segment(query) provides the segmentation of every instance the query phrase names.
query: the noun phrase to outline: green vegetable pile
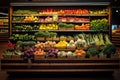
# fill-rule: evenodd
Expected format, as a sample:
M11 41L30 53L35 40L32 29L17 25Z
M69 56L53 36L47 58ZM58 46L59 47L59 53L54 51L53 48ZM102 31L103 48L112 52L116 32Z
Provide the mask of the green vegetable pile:
M104 18L105 19L101 19L93 20L90 22L90 29L93 30L108 30L108 20Z
M34 35L22 34L14 34L8 39L11 41L20 41L18 40L25 41L35 41L36 40Z
M92 56L99 54L99 50L96 48L89 48L86 53L87 56L93 55Z
M37 14L38 12L30 10L20 10L20 9L12 12L15 14Z
M16 45L19 47L30 46L30 47L35 46L36 42L34 41L17 41Z
M39 28L39 26L37 25L31 25L19 24L20 25L13 24L13 30L38 30Z
M104 49L100 52L100 55L111 54L116 54L117 52L116 51L116 47L114 45L110 44L106 45Z
M64 23L60 23L58 24L59 28L74 28L74 24L68 24Z
M34 33L35 37L39 37L48 38L52 38L57 36L57 33L53 32L45 31L38 31L40 32L36 32L35 35Z

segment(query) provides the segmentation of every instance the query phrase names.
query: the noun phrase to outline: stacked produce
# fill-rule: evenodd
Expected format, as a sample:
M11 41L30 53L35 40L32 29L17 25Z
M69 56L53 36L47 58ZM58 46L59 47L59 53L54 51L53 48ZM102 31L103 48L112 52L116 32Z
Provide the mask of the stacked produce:
M21 16L17 17L19 16L14 16L12 19L13 21L18 22L18 21L21 22L23 21L25 17Z
M65 10L59 10L58 13L61 14L89 14L89 11L86 9L67 9Z
M58 23L58 25L59 29L66 30L68 29L69 31L70 27L73 31L74 29L74 24L61 23Z
M37 17L32 15L33 16L25 16L25 19L24 17L23 22L30 22L32 21L37 22L38 20L38 18Z
M38 48L33 48L35 47L31 48L30 48L24 51L22 55L23 58L26 59L34 59L34 54L37 49Z
M83 33L79 34L75 36L75 40L71 40L70 42L64 41L66 40L60 41L57 43L53 41L40 42L38 41L37 43L33 41L34 42L30 41L19 41L15 44L10 42L8 45L10 48L5 51L4 52L5 55L9 55L7 54L14 55L12 54L17 55L23 55L21 56L25 59L30 59L34 57L34 55L40 55L48 57L67 57L84 56L94 56L98 55L100 56L104 55L117 54L116 52L116 48L110 41L107 34L100 33L98 34L88 34ZM27 48L23 50L24 49L19 49L19 47L24 47L22 46L27 47ZM103 47L102 49L99 49L100 46L104 46ZM61 50L59 49L65 49L68 51ZM76 48L73 47L78 47ZM97 47L98 45L99 47Z
M65 49L67 47L68 41L67 43L64 39L64 41L60 41L54 46L57 48L61 48Z
M56 24L42 24L39 26L39 30L58 30L58 25Z
M44 55L45 53L43 49L37 49L34 53L34 55Z
M19 47L23 47L27 46L31 47L35 46L36 42L34 41L17 41L16 45Z
M86 51L82 49L76 49L74 53L78 56L85 56L86 55Z
M35 41L36 40L34 35L22 34L13 34L9 39L9 40L14 42L15 41L20 41L18 40L25 41Z
M46 57L57 57L57 54L59 50L57 49L52 48L46 51Z
M17 21L22 22L34 22L38 21L38 17L31 15L32 16L27 16L23 17L19 16L18 18L18 16L14 16L13 19L14 22L19 22Z
M57 53L58 57L75 57L76 55L74 52L70 51L60 51Z
M16 25L18 24L13 24L13 30L38 30L39 28L39 26L37 25L28 25L22 24Z
M40 31L38 32L37 32L34 34L36 38L44 38L45 41L45 38L53 38L57 37L57 33L53 32L45 31Z
M87 56L94 56L99 54L99 50L96 48L89 48L86 53Z
M90 24L86 24L82 23L82 25L75 25L75 30L90 30L90 26L91 28Z
M67 52L64 51L60 51L57 53L58 57L67 57Z
M38 12L30 10L20 10L20 9L12 12L15 14L37 14Z
M43 48L41 49L53 48L55 47L56 43L55 41L46 41L45 43L41 42L38 41L35 45L36 48L40 49Z
M108 30L108 20L104 18L105 19L100 19L92 20L90 23L90 29L93 30Z
M12 43L13 42L8 42L7 44L8 48L3 52L5 56L6 55L21 55L22 53L22 51L16 48L16 44Z
M73 17L59 17L58 21L63 22L89 22L91 20L89 18L85 18Z
M102 10L98 9L100 10L89 10L89 13L92 14L107 14L108 13L108 9L100 9Z
M70 49L75 49L76 47L74 40L70 40L68 44L67 43L67 48Z
M112 55L117 54L116 47L115 46L111 44L106 44L108 45L105 45L104 49L98 54L101 55L107 55L114 54Z

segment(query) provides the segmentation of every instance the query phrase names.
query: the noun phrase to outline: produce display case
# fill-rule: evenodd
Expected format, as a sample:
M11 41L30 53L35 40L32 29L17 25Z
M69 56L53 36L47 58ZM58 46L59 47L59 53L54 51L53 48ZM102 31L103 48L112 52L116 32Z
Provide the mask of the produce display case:
M69 6L67 2L62 5L58 2L56 7L56 3L38 3L28 3L24 4L20 3L11 3L10 10L10 37L8 45L9 48L3 54L3 58L1 61L2 70L9 72L115 72L113 71L119 69L119 58L117 53L116 48L111 42L109 38L110 32L110 17L111 13L110 10L111 10L109 5L107 4L90 4L82 5L84 4L70 3ZM110 50L111 48L111 52L107 52L108 48ZM28 4L27 6L25 5ZM107 46L104 45L109 45Z

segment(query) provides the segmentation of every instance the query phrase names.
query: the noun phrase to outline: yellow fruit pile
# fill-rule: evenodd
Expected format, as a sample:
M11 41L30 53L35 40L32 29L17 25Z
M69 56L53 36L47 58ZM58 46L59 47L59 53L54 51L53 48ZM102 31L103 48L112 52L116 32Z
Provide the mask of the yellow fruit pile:
M38 18L35 16L26 16L24 20L25 21L38 21Z
M57 48L66 48L68 43L69 42L63 41L58 42L55 46Z
M58 30L58 25L56 24L41 24L39 28L41 30Z

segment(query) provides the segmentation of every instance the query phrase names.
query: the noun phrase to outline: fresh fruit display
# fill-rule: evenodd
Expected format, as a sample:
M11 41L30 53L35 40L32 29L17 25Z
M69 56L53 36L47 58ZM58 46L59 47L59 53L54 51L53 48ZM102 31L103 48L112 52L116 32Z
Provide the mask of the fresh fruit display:
M35 22L38 21L38 17L32 15L30 16L24 16L26 17L18 16L20 17L16 16L18 17L14 16L13 18L13 22L14 21L27 22L31 22L31 21Z
M34 35L22 34L14 34L8 39L11 41L20 41L18 40L25 41L35 41L36 40Z
M90 19L88 18L81 18L75 17L75 22L90 22Z
M32 15L33 16L25 16L24 20L22 21L25 22L34 21L38 21L38 18L37 17Z
M79 56L85 56L86 55L86 51L85 51L82 49L76 49L74 53Z
M19 10L21 9L14 11L13 10L13 14L37 14L38 12L30 10Z
M52 48L46 51L46 57L57 57L57 54L59 50L57 49Z
M37 49L34 53L34 55L44 55L45 53L43 49Z
M57 48L66 48L68 43L68 41L67 43L64 39L64 41L60 41L54 46Z
M72 10L74 9L67 9L69 10L65 9L67 10L59 10L58 13L61 14L89 14L89 11L86 9L78 9Z
M49 14L57 12L54 10L56 9L51 9L53 8L49 9L44 9L39 11L39 14Z
M82 23L81 27L80 25L75 25L75 30L90 30L90 24L86 24Z
M39 30L58 30L58 25L56 24L41 24L39 28Z
M105 19L100 19L92 20L90 23L90 29L93 30L108 30L108 20L104 18Z

